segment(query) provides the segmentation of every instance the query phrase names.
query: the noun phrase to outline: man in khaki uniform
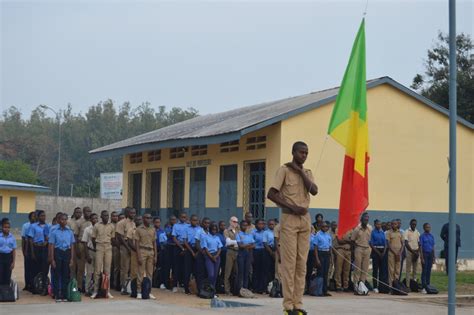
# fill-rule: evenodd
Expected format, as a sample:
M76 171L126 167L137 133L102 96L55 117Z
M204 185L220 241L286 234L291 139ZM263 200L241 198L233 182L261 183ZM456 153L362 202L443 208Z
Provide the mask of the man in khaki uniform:
M280 272L281 266L280 268L281 263L280 244L279 245L280 231L280 224L277 224L274 229L275 246L276 250L275 259L275 277L281 284L281 276Z
M303 309L303 303L302 299L305 287L305 281L307 260L310 242L311 224L311 218L308 212L310 200L310 194L317 195L317 188L310 170L302 167L308 156L308 146L302 142L295 142L292 148L293 161L280 167L277 172L274 180L268 193L268 198L281 207L280 238L279 242L280 246L281 262L280 270L283 292L283 306L285 314L307 314Z
M94 271L94 290L91 298L94 299L97 295L101 284L100 279L101 274L104 273L110 277L111 264L112 260L112 239L115 234L115 229L113 225L109 221L109 216L108 211L104 210L101 213L101 222L94 225L92 232L92 240L95 246L96 250L96 255ZM113 297L109 291L107 291L108 297L113 299Z
M82 210L80 207L76 207L74 210L72 215L70 219L68 220L67 225L73 232L75 238L75 242L76 246L80 241L78 238L78 234L79 232L77 227L77 223L82 217ZM71 270L71 276L73 277L77 277L77 262L78 258L77 257L78 247L76 247L77 249L75 250L74 257L72 257L73 264L70 270Z
M152 218L150 214L145 214L143 217L143 224L136 228L134 237L137 256L138 271L137 284L137 299L141 299L141 286L143 281L144 275L152 281L153 272L157 257L156 242L156 233L154 228L151 224ZM150 294L150 299L156 299L151 293Z
M247 212L246 214L245 212L244 218L248 225L246 232L252 232L256 230L256 228L254 224L252 223L253 219L253 214L251 212Z
M114 233L112 239L112 262L110 282L111 282L111 286L115 289L119 288L120 284L119 282L120 278L120 247L115 237L115 234L116 226L118 222L118 217L119 217L117 212L113 211L111 214L111 223L114 227Z
M401 259L402 253L404 248L403 237L399 230L399 224L396 220L392 220L392 229L387 232L386 237L388 245L389 252L388 253L388 260L389 280L389 284L392 285L393 280L399 280L400 271L401 265Z
M337 227L338 225L336 221L332 221L331 224L329 232L328 232L331 236L332 244L331 242L332 250L331 248L330 262L328 276L328 282L330 279L334 279L335 269L337 256L336 258L333 248L337 245L337 241L336 237L337 233Z
M130 278L132 281L136 278L138 282L138 259L135 238L136 229L142 225L142 217L138 215L136 215L134 220L135 226L134 228L128 231L127 232L127 241L130 248L131 249L130 254Z
M92 230L94 225L98 223L98 217L96 213L91 213L89 222L91 223L84 229L83 236L81 241L85 246L85 262L86 260L85 269L86 273L85 284L85 290L87 295L91 295L92 293L91 283L93 279L94 273L95 262L96 252L92 238Z
M359 281L366 282L370 259L371 252L371 248L369 244L372 230L368 224L369 216L366 212L361 215L361 224L354 229L351 236L351 241L355 244L354 255L354 264L356 268L354 268L354 285L358 285Z
M343 235L342 239L338 239L336 233L336 241L333 246L334 246L334 253L337 258L336 259L335 273L336 291L340 292L344 290L345 292L349 292L349 277L351 265L351 241L352 229Z
M78 284L78 288L81 292L85 293L85 289L82 285L85 271L86 261L86 250L87 244L82 241L85 229L93 224L90 221L90 217L92 212L91 208L87 206L83 208L83 217L76 221L76 231L74 231L75 236L77 231L77 239L78 239L76 255L77 259L77 268L76 279Z
M116 239L119 244L120 248L120 279L122 291L121 292L122 295L128 295L126 288L126 284L129 279L131 248L130 248L127 236L135 227L134 219L136 213L135 209L127 206L124 210L125 219L118 222L115 231L116 235Z
M225 246L227 246L225 271L224 282L225 294L230 295L231 293L230 282L230 278L233 273L237 274L237 267L238 245L236 240L236 236L239 232L239 222L236 216L232 216L229 221L229 226L224 232L224 236L226 240Z
M410 280L412 279L416 280L417 270L420 255L419 251L420 233L416 228L417 224L417 220L413 218L410 222L410 228L405 231L404 236L406 251L406 276L407 286L411 285L410 284Z

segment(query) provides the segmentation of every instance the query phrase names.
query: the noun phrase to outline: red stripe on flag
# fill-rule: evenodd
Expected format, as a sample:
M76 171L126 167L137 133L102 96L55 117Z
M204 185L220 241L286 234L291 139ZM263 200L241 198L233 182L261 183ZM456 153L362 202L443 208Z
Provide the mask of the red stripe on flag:
M355 171L354 166L355 162L354 159L346 155L345 157L343 175L341 191L339 215L338 236L340 238L348 231L356 227L360 220L360 215L368 207L368 177L367 168L368 158L366 153L366 159L365 176L363 177L357 172Z

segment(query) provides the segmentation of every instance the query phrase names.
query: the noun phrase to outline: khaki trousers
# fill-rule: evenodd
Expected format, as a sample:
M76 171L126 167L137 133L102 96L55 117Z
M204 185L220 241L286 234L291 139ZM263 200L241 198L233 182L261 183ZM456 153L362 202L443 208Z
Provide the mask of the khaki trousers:
M342 288L347 289L349 285L349 277L351 265L351 249L345 249L339 248L341 249L335 249L337 252L336 257L335 276L336 288Z
M130 279L137 279L138 277L138 269L137 256L137 252L132 250L131 252L130 259Z
M393 280L399 280L400 271L401 265L401 259L397 261L396 262L395 255L390 251L389 250L388 257L388 262L389 280L389 284L392 285Z
M230 282L230 278L232 274L238 275L237 274L237 261L238 251L236 250L231 249L227 249L225 270L224 281L225 292L231 292Z
M76 256L75 271L74 275L77 281L78 287L80 290L84 290L83 285L83 281L85 270L86 261L85 256L85 246L87 246L83 243L78 243L77 249L79 253L80 257Z
M111 244L101 244L97 243L96 246L95 271L94 269L94 292L98 292L100 285L100 277L102 273L106 274L110 277L111 264L112 258L112 248ZM109 285L110 287L110 282Z
M330 255L330 259L328 275L328 286L329 284L329 280L333 278L334 278L335 269L336 263L336 257L332 250L331 249Z
M407 285L409 285L411 279L416 279L417 270L419 265L419 260L420 262L419 255L415 261L414 262L413 256L414 256L410 251L406 250L406 259L405 257L406 263L406 275Z
M125 246L121 245L120 246L120 276L121 286L123 289L126 283L129 278L130 264L130 254L128 250Z
M305 285L306 267L309 248L309 241L311 229L311 219L309 213L303 216L299 216L291 214L282 213L281 218L280 244L281 262L280 270L283 292L283 306L285 310L302 309L303 305L302 299L304 293Z
M368 273L370 259L371 249L370 247L366 248L358 246L356 246L354 253L355 258L354 263L354 265L358 268L354 268L354 281L353 281L355 285L359 283L359 281L365 282L367 279L367 271Z
M96 256L96 252L89 250L89 255L91 258L91 263L86 262L85 268L86 272L85 286L85 290L89 290L91 287L91 280L92 282L94 276L94 272Z
M153 276L154 264L154 250L140 249L140 253L142 261L142 265L138 265L138 260L137 263L137 292L141 293L141 286L144 276L148 277L151 281Z
M120 249L121 248L113 246L115 247L112 247L112 261L111 274L114 276L110 278L113 279L113 283L111 285L115 288L117 288L119 283L118 283L120 276Z

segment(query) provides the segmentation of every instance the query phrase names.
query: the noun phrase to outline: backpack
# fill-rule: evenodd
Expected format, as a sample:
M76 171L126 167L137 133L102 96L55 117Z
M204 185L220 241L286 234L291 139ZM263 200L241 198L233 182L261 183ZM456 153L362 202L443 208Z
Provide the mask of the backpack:
M310 284L308 290L309 294L312 296L323 296L323 285L324 279L323 277L319 277L313 274L310 279Z
M137 279L135 278L136 279L132 279L130 285L130 297L133 298L137 298Z
M161 276L162 270L161 272L161 267L157 267L159 268L156 268L153 274L152 285L153 288L159 288L162 282Z
M365 283L366 288L367 286L368 291L373 291L373 288L369 281L366 280Z
M15 302L15 294L11 285L0 285L0 302Z
M67 286L66 297L69 302L80 302L81 300L81 294L78 289L78 287L77 280L74 278L72 278Z
M198 296L201 298L206 299L210 299L214 298L215 294L215 289L213 285L207 280L206 280L202 283Z
M392 289L391 291L392 295L404 295L402 296L408 295L406 286L402 285L404 284L398 280L393 280L392 285Z
M272 283L271 282L271 287L269 291L269 296L273 298L281 298L282 296L282 292L281 285L278 279L274 279Z
M428 295L429 294L438 294L438 290L434 287L430 285L426 285L425 289Z
M141 285L141 289L142 299L148 299L150 298L151 288L151 281L148 277L144 277Z
M356 286L355 287L354 293L357 295L364 295L362 296L368 295L369 291L369 290L363 281L359 281L358 285Z
M46 276L41 272L34 277L33 282L33 294L44 296L48 295L48 292L49 278Z
M419 292L419 284L416 280L412 279L410 279L409 287L411 292Z
M329 281L328 290L331 291L336 291L336 283L335 279L331 278Z

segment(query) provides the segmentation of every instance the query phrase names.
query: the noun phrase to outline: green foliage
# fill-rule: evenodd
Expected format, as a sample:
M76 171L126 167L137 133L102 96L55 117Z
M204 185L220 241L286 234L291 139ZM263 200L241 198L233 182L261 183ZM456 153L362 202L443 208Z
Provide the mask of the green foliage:
M38 184L38 179L34 171L33 172L29 165L19 160L0 160L0 179L24 183L34 184Z
M74 185L73 196L89 196L96 197L99 193L99 177L101 172L109 172L122 171L122 161L121 157L95 160L91 158L87 151L118 141L173 124L197 116L198 112L194 108L184 109L174 107L167 111L165 107L161 106L156 110L148 103L144 103L134 108L127 102L118 107L111 99L90 107L85 114L77 114L72 112L72 108L69 104L66 109L60 110L61 124L61 170L60 195L70 195L71 184ZM29 118L24 120L21 112L15 107L9 107L0 119L0 158L7 161L20 160L30 166L30 170L41 183L50 187L55 191L56 186L58 143L59 131L57 119L46 116L44 110L39 107L33 110Z
M458 271L456 274L456 289L457 293L462 294L474 294L474 271ZM448 292L448 277L445 272L432 272L431 277L431 284L435 287L442 293Z
M438 40L432 48L428 50L427 60L425 62L425 71L424 75L418 73L413 80L412 88L418 91L424 96L430 99L434 102L448 109L449 107L449 37L439 31ZM456 37L457 53L457 78L458 88L457 93L458 115L474 124L474 43L469 35L461 33Z

